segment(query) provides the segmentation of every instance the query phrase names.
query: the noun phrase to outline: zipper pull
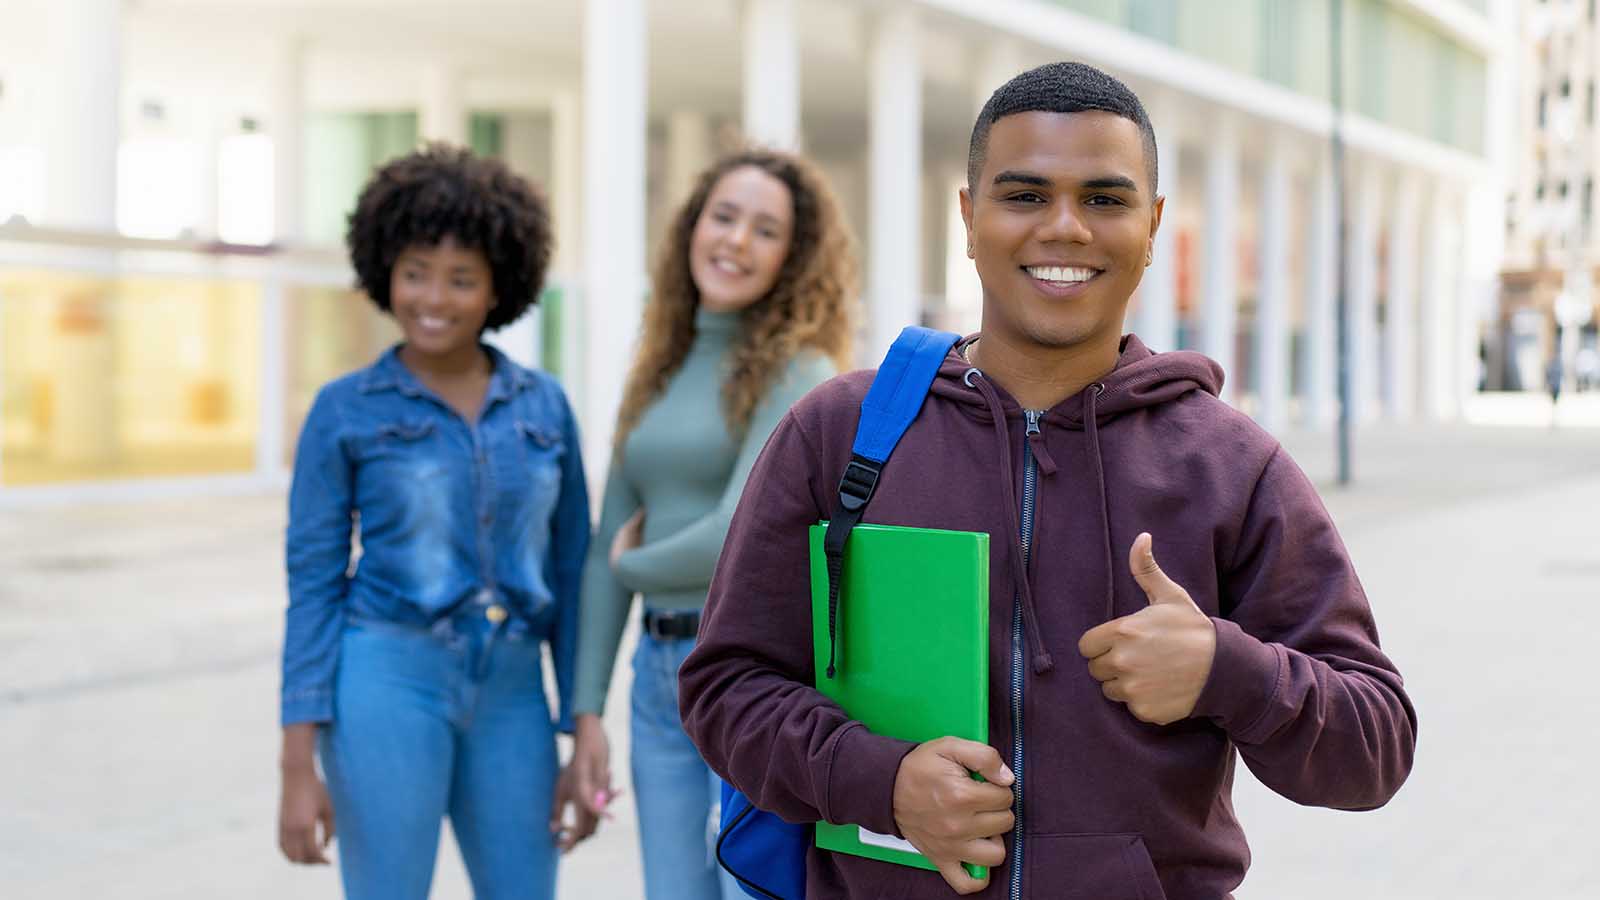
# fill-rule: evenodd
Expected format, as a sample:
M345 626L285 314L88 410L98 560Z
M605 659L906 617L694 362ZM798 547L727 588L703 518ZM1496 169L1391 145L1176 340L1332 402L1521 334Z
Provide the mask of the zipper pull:
M1040 422L1044 413L1036 410L1024 410L1027 425L1026 430L1026 438L1031 446L1033 455L1038 465L1040 473L1046 476L1052 476L1057 470L1057 466L1048 451L1043 440Z

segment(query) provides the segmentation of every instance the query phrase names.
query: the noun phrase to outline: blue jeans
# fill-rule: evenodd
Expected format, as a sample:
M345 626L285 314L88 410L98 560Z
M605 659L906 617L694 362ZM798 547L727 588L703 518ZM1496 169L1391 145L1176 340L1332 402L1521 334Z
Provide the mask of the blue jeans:
M558 768L554 731L542 683L541 644L513 622L491 625L477 606L442 622L430 632L385 622L357 621L342 633L333 722L320 730L320 755L334 809L339 862L346 897L352 900L425 900L430 888L443 818L448 815L478 900L550 900L555 894L557 851L547 825Z
M708 767L683 730L678 711L678 669L694 645L694 639L658 639L642 635L633 658L634 677L631 701L631 773L638 811L646 900L746 900L735 881L717 866L714 855L720 803L720 780Z

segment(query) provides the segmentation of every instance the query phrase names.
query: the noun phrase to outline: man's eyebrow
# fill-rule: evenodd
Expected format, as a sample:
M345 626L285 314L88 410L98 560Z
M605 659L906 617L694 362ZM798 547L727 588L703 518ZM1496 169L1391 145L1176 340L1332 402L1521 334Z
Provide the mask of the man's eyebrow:
M1124 189L1137 192L1138 188L1136 182L1127 176L1115 175L1109 175L1089 179L1082 184L1085 189Z
M997 174L992 181L992 185L999 185L1003 183L1010 183L1042 187L1049 187L1053 184L1050 179L1035 173L1020 171L1006 170Z

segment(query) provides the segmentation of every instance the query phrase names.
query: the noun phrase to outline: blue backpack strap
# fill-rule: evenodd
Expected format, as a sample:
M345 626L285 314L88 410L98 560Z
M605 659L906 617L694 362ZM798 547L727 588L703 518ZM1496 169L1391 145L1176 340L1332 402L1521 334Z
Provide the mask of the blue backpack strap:
M851 456L838 486L838 503L829 520L823 541L829 581L829 629L830 653L826 676L831 680L836 674L837 611L839 606L845 547L850 531L860 521L888 457L919 412L940 366L959 335L918 326L905 327L886 355L863 401Z

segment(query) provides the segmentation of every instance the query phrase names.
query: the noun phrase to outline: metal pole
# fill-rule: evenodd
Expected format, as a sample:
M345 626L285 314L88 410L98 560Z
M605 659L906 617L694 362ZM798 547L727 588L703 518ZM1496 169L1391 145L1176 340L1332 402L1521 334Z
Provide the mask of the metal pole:
M1336 207L1337 229L1336 281L1337 388L1339 400L1339 412L1337 428L1338 484L1347 487L1351 482L1351 373L1349 367L1348 276L1348 247L1343 127L1343 0L1330 0L1331 38L1330 69L1331 82L1330 89L1333 112L1331 143L1333 190Z

